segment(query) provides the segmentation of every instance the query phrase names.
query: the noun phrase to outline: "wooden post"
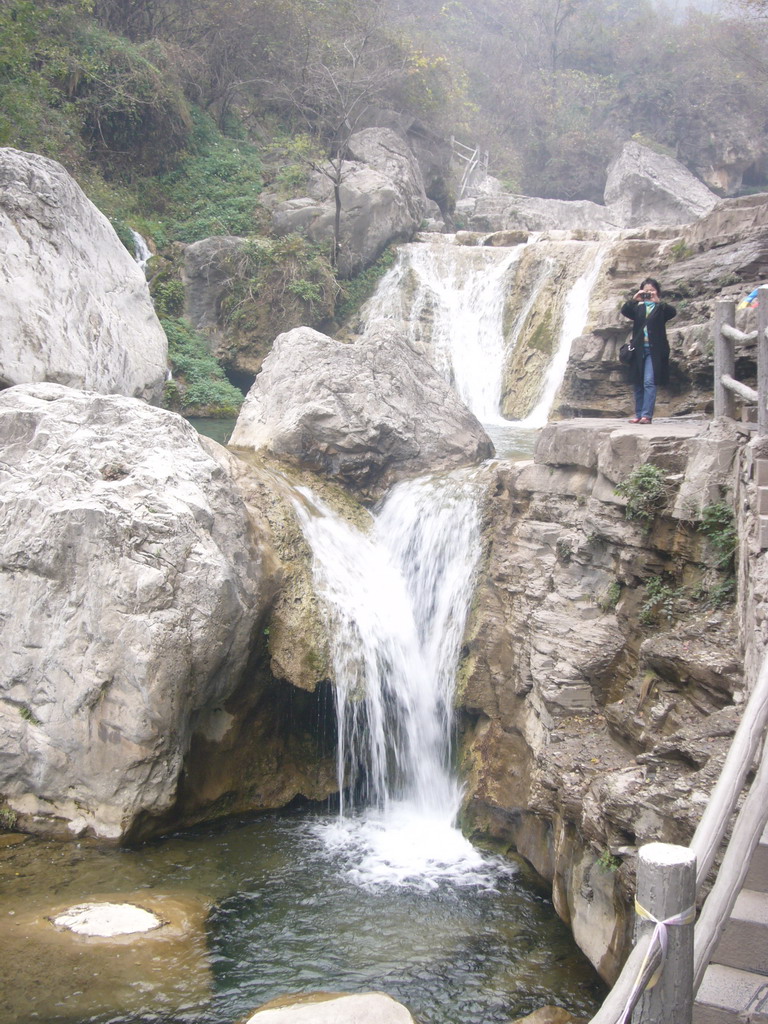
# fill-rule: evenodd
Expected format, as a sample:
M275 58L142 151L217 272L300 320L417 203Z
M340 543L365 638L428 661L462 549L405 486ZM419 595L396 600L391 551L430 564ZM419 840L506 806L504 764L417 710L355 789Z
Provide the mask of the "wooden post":
M714 418L725 416L735 418L735 405L734 396L723 385L721 381L723 374L734 377L735 361L732 342L724 337L721 329L724 324L735 326L735 301L729 300L717 300L715 304L715 313L713 321L714 359Z
M765 436L768 432L768 338L767 334L768 328L768 286L763 285L758 290L758 327L757 350L757 380L758 402L758 436Z
M690 849L672 844L651 843L641 847L638 857L637 882L637 903L659 923L684 914L695 905L696 857ZM691 1024L693 1003L693 919L685 924L666 925L667 951L661 966L661 975L654 986L645 990L632 1016L633 1024ZM636 932L638 938L655 928L654 921L644 919L638 912Z

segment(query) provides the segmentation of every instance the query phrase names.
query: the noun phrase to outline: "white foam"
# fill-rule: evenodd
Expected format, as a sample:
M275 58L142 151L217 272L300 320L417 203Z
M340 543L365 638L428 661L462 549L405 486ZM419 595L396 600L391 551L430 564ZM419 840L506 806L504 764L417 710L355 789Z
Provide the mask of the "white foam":
M499 876L515 872L512 864L479 852L445 816L428 815L413 802L398 802L390 805L386 812L370 811L360 817L329 820L316 823L313 830L328 855L340 858L345 875L354 883L368 889L389 886L417 888L426 891L436 889L443 881L453 885L494 889Z

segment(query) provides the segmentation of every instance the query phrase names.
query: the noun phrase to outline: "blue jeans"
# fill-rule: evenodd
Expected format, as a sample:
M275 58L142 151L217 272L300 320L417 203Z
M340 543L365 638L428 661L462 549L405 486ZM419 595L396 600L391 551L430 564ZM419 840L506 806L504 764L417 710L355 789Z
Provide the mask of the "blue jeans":
M656 387L652 360L649 346L644 344L644 359L643 384L634 386L635 404L635 413L638 418L645 418L652 419L656 400Z

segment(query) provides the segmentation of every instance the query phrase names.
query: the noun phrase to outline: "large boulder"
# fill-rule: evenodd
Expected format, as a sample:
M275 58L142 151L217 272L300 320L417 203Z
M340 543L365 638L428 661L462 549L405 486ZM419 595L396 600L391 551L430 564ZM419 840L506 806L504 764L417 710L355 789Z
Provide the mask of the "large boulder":
M614 231L623 226L613 210L589 201L570 201L518 195L492 193L461 201L457 204L456 219L475 232L491 232L515 230L532 231L566 230L581 231Z
M587 232L653 227L659 228L690 224L709 213L718 204L718 197L676 160L633 142L626 142L619 156L609 165L603 205L583 200L570 201L506 194L491 194L463 200L457 204L456 217L473 231L486 232L513 230L541 231L560 230Z
M694 222L711 211L718 204L718 197L674 158L656 152L635 142L626 142L619 155L609 166L604 195L605 203L624 227L680 225Z
M475 416L464 406L454 391L423 356L408 345L393 322L380 321L371 326L364 339L355 344L344 344L308 328L297 328L278 337L241 410L230 443L234 446L254 449L335 478L367 498L377 496L399 477L481 461L493 453L493 445Z
M0 245L4 255L0 271L0 301L3 311L3 341L0 347L0 385L52 381L101 393L115 393L153 399L160 395L167 371L167 340L155 314L143 272L119 240L108 220L100 213L59 163L41 156L6 148L0 150Z
M201 442L193 428L180 417L131 398L87 394L50 383L13 387L0 393L0 445L3 449L0 498L0 642L4 652L0 686L0 794L29 828L52 832L56 821L67 823L70 834L86 832L113 839L123 838L139 819L159 816L173 804L183 760L195 730L222 734L231 720L221 706L242 679L258 617L270 597L262 568L264 557L243 503L227 471L227 451Z
M409 239L420 225L427 207L423 181L417 160L406 142L399 134L388 128L366 128L352 136L348 145L347 159L342 164L340 178L341 209L339 269L343 276L351 276L371 265L389 243ZM334 238L335 203L331 178L318 173L314 179L310 196L279 203L273 210L273 224L278 234L303 233L317 243L328 243Z

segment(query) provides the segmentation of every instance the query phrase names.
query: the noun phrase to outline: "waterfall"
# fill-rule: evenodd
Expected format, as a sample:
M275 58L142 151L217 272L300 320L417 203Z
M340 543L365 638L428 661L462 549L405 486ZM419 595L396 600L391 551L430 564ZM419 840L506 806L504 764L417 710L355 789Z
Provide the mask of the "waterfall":
M134 244L134 261L144 270L153 255L142 235L133 229L130 229Z
M396 264L382 280L376 294L364 308L367 319L390 318L402 321L412 342L430 344L435 366L454 386L461 398L482 423L493 423L501 420L499 413L503 370L507 348L504 335L504 312L506 295L517 263L525 248L523 244L510 249L456 245L443 239L437 242L408 244L400 248Z
M521 421L521 425L533 428L543 427L547 422L557 393L562 385L566 370L573 340L582 334L588 319L590 296L601 269L605 253L598 248L590 266L578 278L569 291L566 299L558 346L554 356L548 368L540 396L535 406L525 419Z
M375 879L400 880L417 875L434 885L434 875L458 869L465 882L482 860L453 826L462 793L452 770L452 706L456 670L480 549L477 472L465 472L401 482L391 490L368 533L360 532L304 488L296 505L303 531L312 549L315 588L325 608L332 651L338 726L338 776L342 799L340 819L331 836L357 850L354 871ZM344 790L369 810L362 818L354 816Z
M545 425L566 372L572 340L582 333L588 316L590 294L602 266L603 250L600 243L532 238L529 242L509 248L456 245L450 237L400 246L397 261L362 312L366 321L385 318L400 320L410 343L424 345L437 369L451 382L462 399L480 421L492 429L513 424L520 430L530 430ZM506 365L518 343L524 344L537 306L540 323L544 310L550 309L557 327L557 343L534 407L524 419L513 421L501 417L500 406Z

